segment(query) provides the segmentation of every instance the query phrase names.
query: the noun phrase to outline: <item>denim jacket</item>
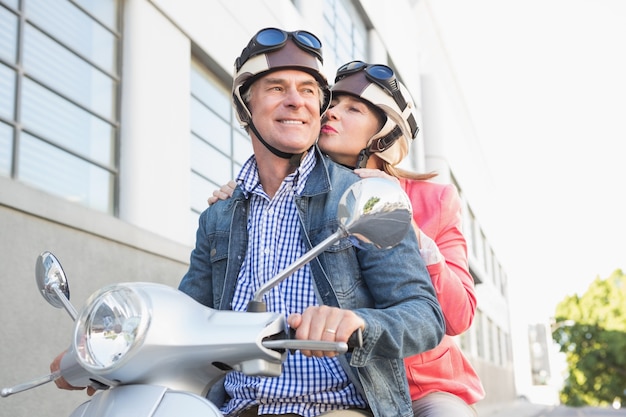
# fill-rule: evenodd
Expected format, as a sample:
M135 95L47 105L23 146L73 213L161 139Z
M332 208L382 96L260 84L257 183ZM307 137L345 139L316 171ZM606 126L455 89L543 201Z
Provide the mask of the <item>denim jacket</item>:
M346 237L311 261L312 274L320 303L354 311L365 320L366 325L363 334L363 347L341 357L342 364L351 380L365 397L375 416L413 416L406 375L402 358L432 349L439 344L445 331L444 319L427 270L419 253L417 241L414 233L408 233L400 244L390 249L378 249L373 247L357 248ZM243 191L238 187L230 199L213 204L201 214L195 248L191 254L190 267L178 288L206 306L219 309L230 309L238 274L246 253L247 243L247 206ZM311 248L338 230L337 209L340 198L347 187L360 179L350 171L320 154L316 147L318 161L308 179L303 193L296 200L306 247Z

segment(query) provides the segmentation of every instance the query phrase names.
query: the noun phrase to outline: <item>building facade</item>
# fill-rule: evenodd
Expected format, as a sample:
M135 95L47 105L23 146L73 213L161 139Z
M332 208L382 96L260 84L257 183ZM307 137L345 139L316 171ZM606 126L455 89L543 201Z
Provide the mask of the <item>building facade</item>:
M472 329L456 339L482 376L488 396L479 407L509 400L515 396L511 335L507 303L507 276L480 225L480 213L472 210L484 177L480 165L468 163L481 153L427 2L398 0L393 7L375 0L327 0L316 2L301 0L185 0L0 0L0 257L2 264L0 313L4 319L0 327L4 343L0 344L1 386L14 385L45 373L53 357L69 346L72 322L64 311L52 309L35 291L34 264L38 253L48 249L58 256L70 279L73 301L78 308L88 295L105 284L124 281L154 281L176 286L185 271L194 241L197 219L213 189L233 178L252 151L249 138L234 117L230 97L232 65L244 45L259 28L273 26L290 30L307 29L319 35L323 43L327 76L331 80L337 66L354 58L391 65L419 104L422 129L405 164L415 171L438 171L437 181L455 183L464 201L464 226L480 305ZM86 398L83 392L60 392L50 384L0 401L3 414L14 416L66 414Z

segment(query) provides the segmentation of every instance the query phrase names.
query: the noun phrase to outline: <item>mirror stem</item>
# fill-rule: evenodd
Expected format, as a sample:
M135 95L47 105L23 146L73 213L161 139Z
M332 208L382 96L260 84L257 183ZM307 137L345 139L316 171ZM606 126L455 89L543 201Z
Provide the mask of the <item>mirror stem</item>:
M266 308L265 304L262 300L263 295L268 291L276 286L298 269L316 257L327 248L342 238L348 236L348 233L341 227L336 232L317 245L281 271L280 273L262 285L256 292L252 300L248 302L247 312L265 312Z
M53 290L62 303L65 309L72 319L75 322L78 314L75 308L74 307L65 295L59 288L56 284L53 288Z

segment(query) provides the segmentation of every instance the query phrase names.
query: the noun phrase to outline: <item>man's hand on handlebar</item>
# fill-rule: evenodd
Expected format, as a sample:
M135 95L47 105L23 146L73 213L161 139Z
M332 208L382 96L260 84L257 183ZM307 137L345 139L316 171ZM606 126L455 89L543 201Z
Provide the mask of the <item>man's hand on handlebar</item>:
M335 342L348 342L353 333L360 329L364 331L365 325L365 321L351 310L346 310L323 305L308 307L302 314L294 313L288 317L288 323L291 328L296 329L296 338L303 340L317 340ZM339 355L335 352L323 351L313 351L301 350L302 355L319 357L326 356L333 357Z

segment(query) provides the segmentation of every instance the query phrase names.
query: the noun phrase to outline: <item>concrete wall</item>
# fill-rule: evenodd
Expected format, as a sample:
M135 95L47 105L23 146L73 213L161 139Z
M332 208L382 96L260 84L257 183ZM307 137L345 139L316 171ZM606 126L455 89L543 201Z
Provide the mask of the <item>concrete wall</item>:
M90 294L104 285L124 281L147 281L163 283L175 287L186 270L190 247L179 245L116 219L66 202L0 177L0 315L2 319L0 325L0 384L5 388L48 373L50 361L70 345L73 322L65 311L50 306L38 292L35 282L35 262L38 255L45 250L53 252L59 259L69 279L71 300L78 310ZM67 415L86 398L85 392L59 391L53 383L0 400L0 417Z

